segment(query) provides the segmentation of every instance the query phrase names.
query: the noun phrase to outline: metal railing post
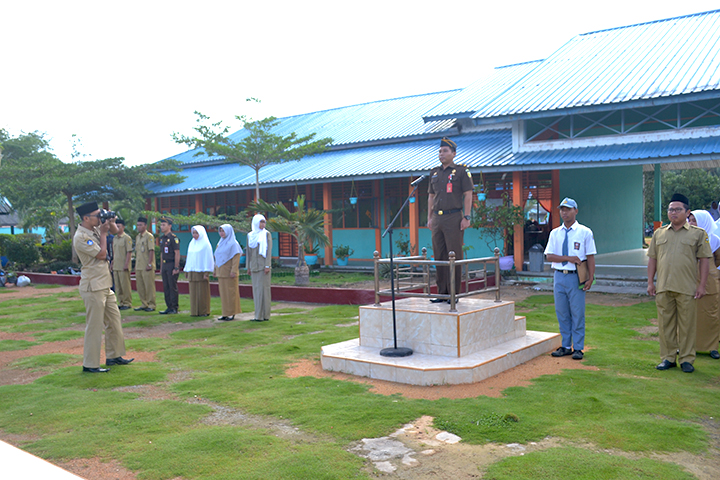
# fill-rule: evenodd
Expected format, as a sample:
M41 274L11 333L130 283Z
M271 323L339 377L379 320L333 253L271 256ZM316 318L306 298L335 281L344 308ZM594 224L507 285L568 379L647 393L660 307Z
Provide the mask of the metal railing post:
M449 264L450 286L450 311L455 313L456 309L456 303L455 292L456 288L455 281L455 271L456 267L455 262L455 252L450 250L449 255Z
M495 302L500 302L500 269L499 265L500 251L498 247L495 247L494 251L495 261L495 288L496 286Z
M374 276L375 298L375 306L380 306L379 283L379 263L380 255L378 251L374 251L373 258L374 256Z

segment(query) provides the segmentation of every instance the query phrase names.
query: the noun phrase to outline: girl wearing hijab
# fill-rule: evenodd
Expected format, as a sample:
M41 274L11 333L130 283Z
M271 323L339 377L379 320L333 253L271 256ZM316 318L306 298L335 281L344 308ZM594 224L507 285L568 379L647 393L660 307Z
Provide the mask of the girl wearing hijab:
M217 246L215 253L215 276L218 278L219 290L222 308L222 316L217 319L221 321L229 321L234 320L235 314L241 313L238 279L240 257L243 251L235 237L234 230L230 224L224 224L219 227L218 232L221 238Z
M268 321L270 316L271 290L271 265L272 237L270 232L265 229L266 221L264 215L258 214L253 217L252 224L252 231L247 234L247 272L251 276L253 297L255 308L255 317L252 321Z
M191 231L193 239L189 243L184 271L189 283L190 305L190 316L210 316L210 294L209 275L214 269L214 264L212 248L205 229L203 226L197 225L192 227Z
M706 294L697 301L696 351L707 352L714 359L720 359L720 354L718 350L718 343L720 339L720 273L716 267L720 267L720 238L715 234L717 227L711 215L705 210L693 210L688 219L689 223L704 229L707 233L714 259L714 269L711 264L706 284Z

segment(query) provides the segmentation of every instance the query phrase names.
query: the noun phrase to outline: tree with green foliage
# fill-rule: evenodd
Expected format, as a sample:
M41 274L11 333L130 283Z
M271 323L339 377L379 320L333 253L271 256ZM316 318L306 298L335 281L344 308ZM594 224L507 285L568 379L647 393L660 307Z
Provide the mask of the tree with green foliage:
M0 173L3 179L0 191L18 209L27 211L52 205L60 196L67 209L71 238L75 231L75 205L87 201L109 202L130 199L142 199L151 194L147 187L151 184L170 185L179 183L184 177L176 173L166 173L179 171L178 162L171 160L131 167L125 166L121 157L92 161L63 162L50 152L48 144L43 135L36 132L13 138L4 130L0 130L0 143L4 149Z
M199 136L190 137L174 132L173 137L176 142L198 150L196 156L205 155L222 157L227 162L250 167L255 171L256 189L256 199L260 199L259 186L259 170L268 165L298 160L324 152L332 142L331 137L314 140L316 133L300 137L294 132L287 135L279 135L271 132L281 123L275 116L253 121L245 115L234 117L244 125L244 129L231 135L229 126L223 126L221 121L208 125L209 117L195 110L197 125L194 129Z
M262 200L258 200L250 204L246 210L256 212L267 212L275 216L267 219L267 224L270 230L292 235L298 243L298 260L295 270L295 285L307 285L309 281L309 269L305 261L305 247L318 245L329 246L330 242L324 231L324 211L311 208L305 209L305 196L300 194L297 198L297 207L295 212L291 212L280 202L270 204Z
M506 193L503 193L501 205L490 205L486 201L474 202L471 227L481 230L481 237L492 252L496 246L504 252L511 250L509 243L513 240L514 226L518 224L522 224L524 220L523 209L519 206L513 205ZM504 249L508 243L508 250Z
M688 197L691 209L709 209L713 201L720 201L720 178L716 169L707 170L703 169L688 169L684 170L677 170L663 171L661 180L662 190L661 198L662 206L662 223L669 222L665 210L673 193L680 193ZM654 220L655 197L654 186L654 172L645 172L644 177L645 222L651 225Z

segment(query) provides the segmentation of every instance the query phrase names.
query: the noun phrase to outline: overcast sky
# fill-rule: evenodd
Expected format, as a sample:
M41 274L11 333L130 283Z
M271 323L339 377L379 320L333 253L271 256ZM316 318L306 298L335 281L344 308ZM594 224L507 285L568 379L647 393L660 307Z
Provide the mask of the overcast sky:
M185 150L171 139L173 131L192 135L196 110L233 125L234 115L247 114L256 119L272 115L281 117L377 100L465 87L493 67L545 58L577 34L720 8L720 1L663 1L611 0L603 2L558 1L459 2L371 0L362 2L320 1L133 1L38 1L0 0L2 46L0 69L0 126L14 135L35 130L46 133L57 156L69 162L73 133L81 142L79 149L89 159L124 157L130 165L157 161ZM260 98L261 104L247 104L247 97Z

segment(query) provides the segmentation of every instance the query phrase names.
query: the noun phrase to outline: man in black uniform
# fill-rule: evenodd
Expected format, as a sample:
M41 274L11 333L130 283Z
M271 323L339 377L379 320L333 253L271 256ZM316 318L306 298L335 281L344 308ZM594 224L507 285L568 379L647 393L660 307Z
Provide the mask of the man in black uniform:
M172 219L163 216L160 224L160 228L163 235L160 239L161 256L162 262L161 271L165 301L167 309L158 313L162 314L178 314L178 288L177 283L179 274L180 250L179 240L176 235L172 233Z
M441 166L433 169L430 174L430 180L428 190L428 214L427 225L432 234L433 251L435 260L448 260L450 251L455 252L455 257L457 261L463 258L463 231L470 226L470 216L472 205L473 182L471 174L464 166L453 164L456 153L457 145L451 140L445 137L441 141L439 155ZM450 295L450 284L449 267L439 265L436 270L438 294ZM455 292L460 290L462 268L457 267L455 271ZM430 301L436 303L444 302L444 299L437 298Z

